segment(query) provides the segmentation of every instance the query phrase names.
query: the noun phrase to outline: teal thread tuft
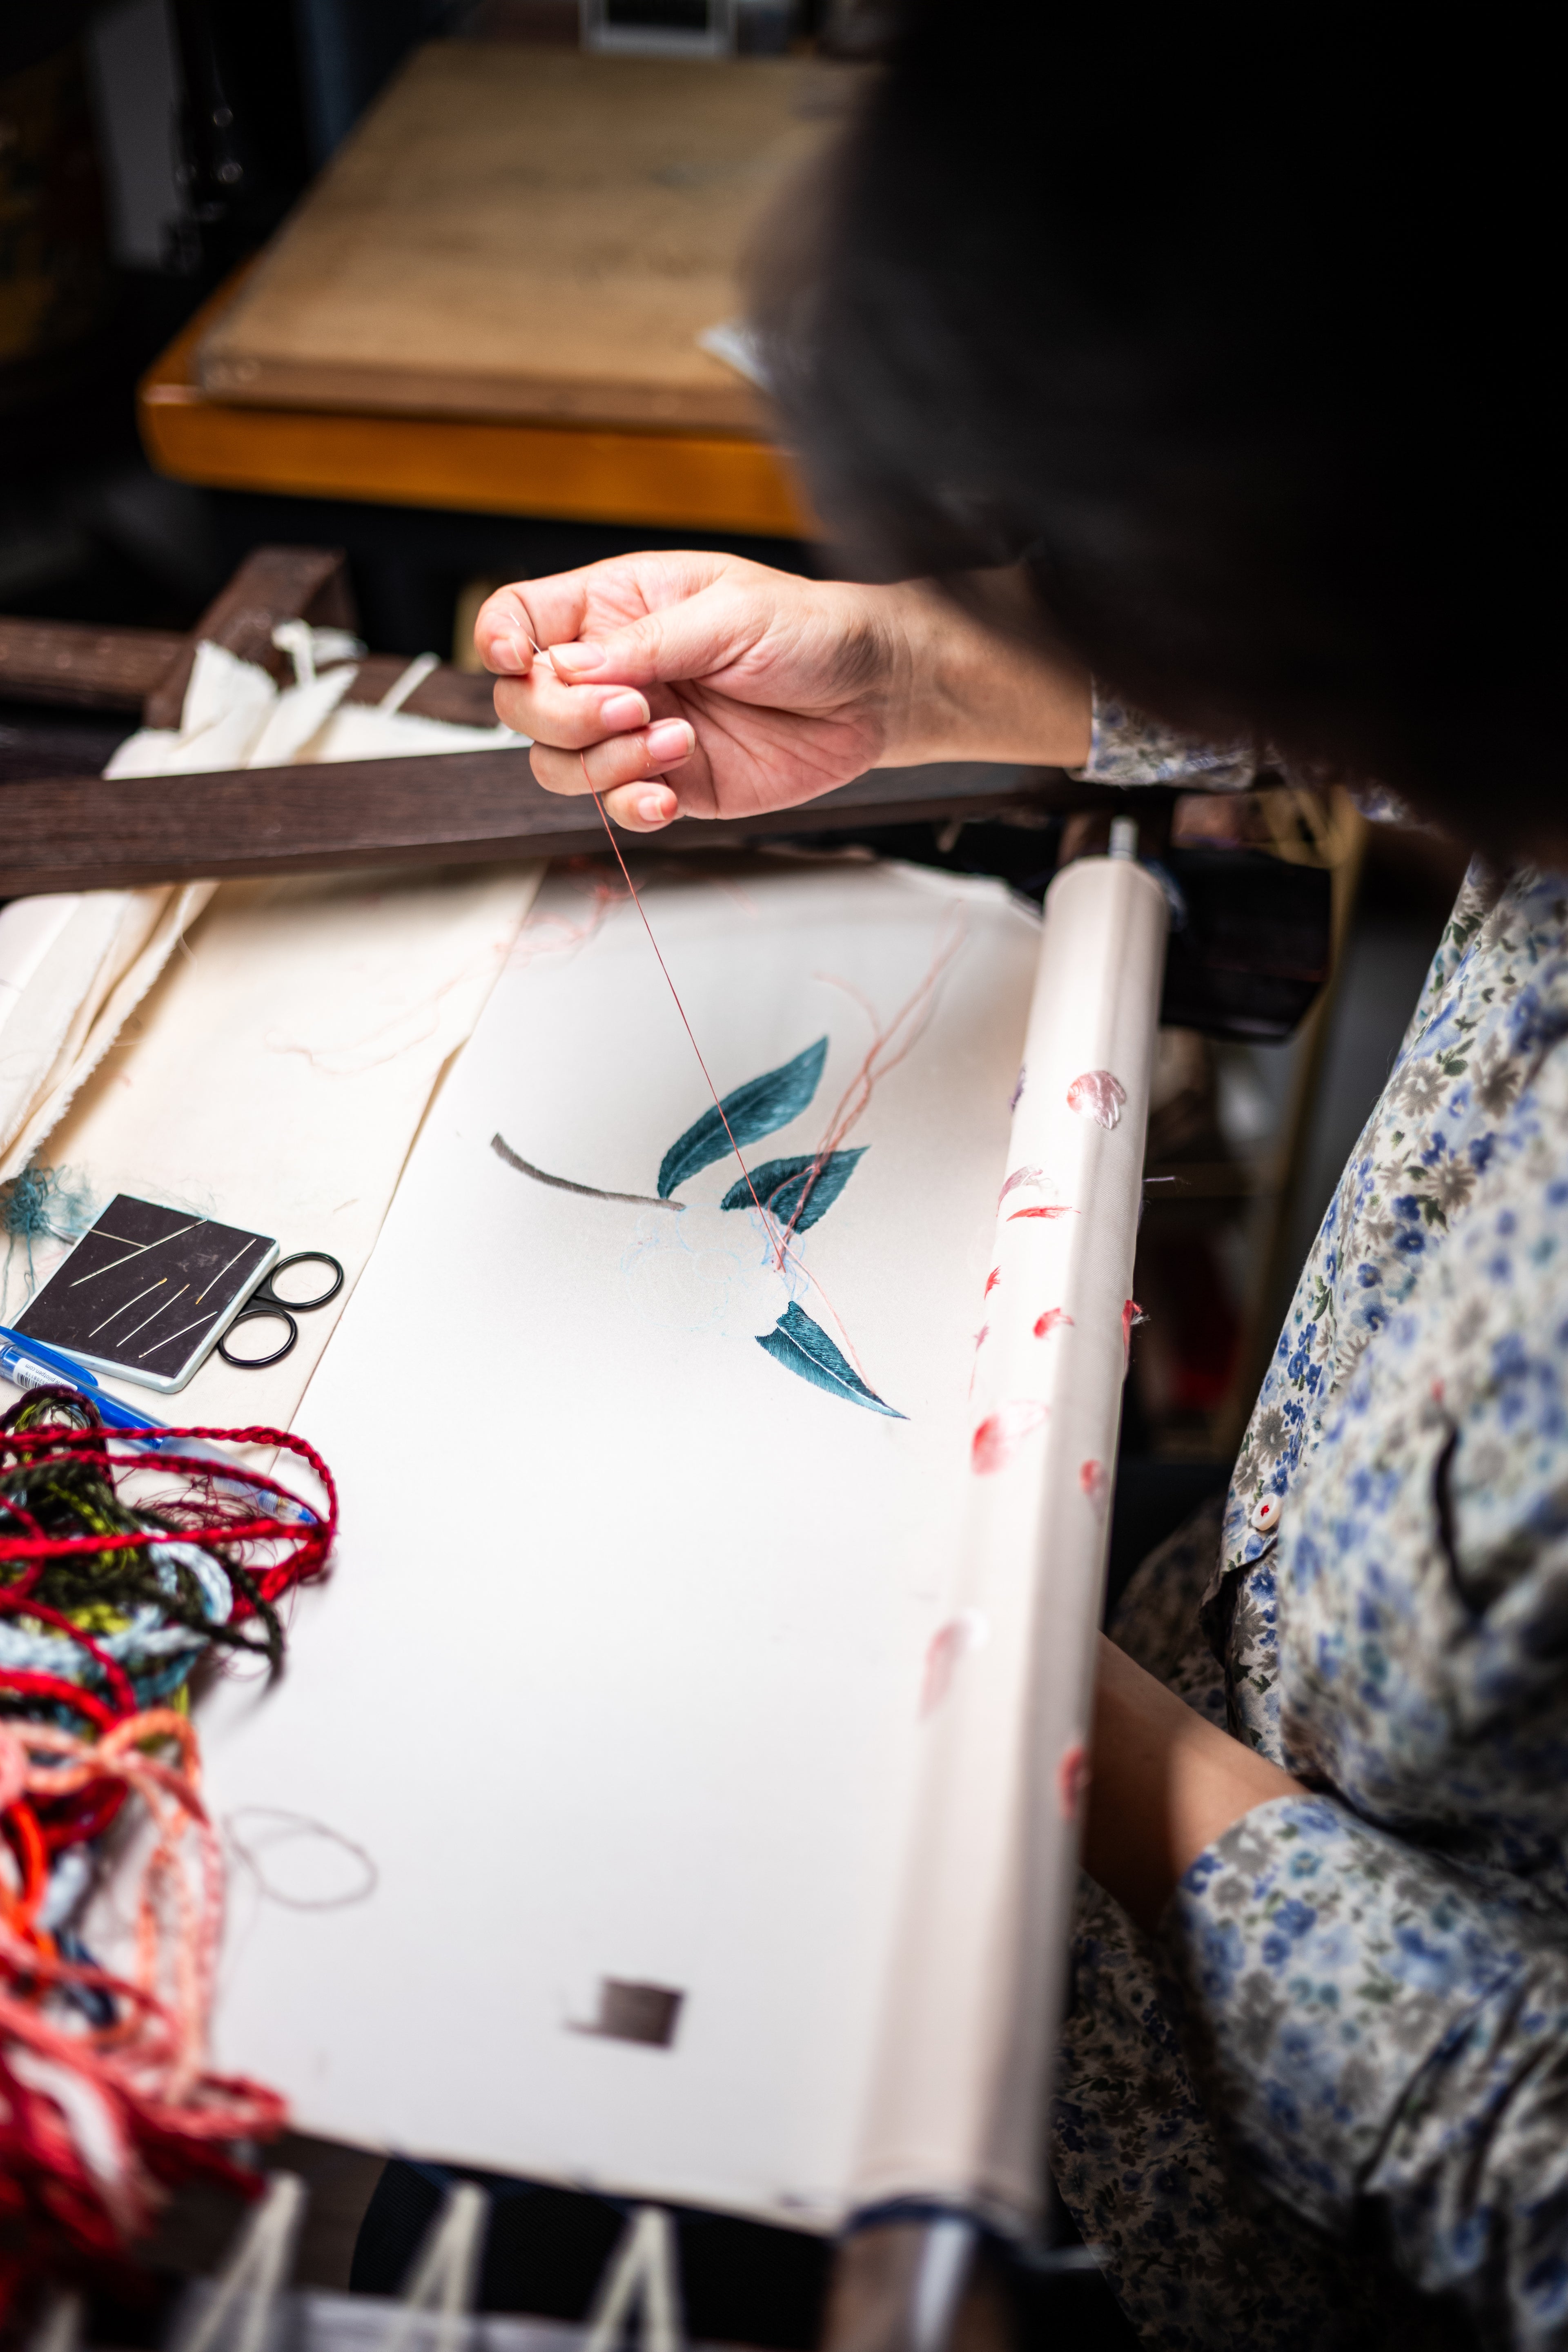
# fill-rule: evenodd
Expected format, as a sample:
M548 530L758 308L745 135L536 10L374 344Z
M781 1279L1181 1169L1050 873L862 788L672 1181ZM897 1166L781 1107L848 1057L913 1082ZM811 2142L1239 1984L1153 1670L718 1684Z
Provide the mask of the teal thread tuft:
M0 1190L0 1227L11 1244L20 1240L26 1244L29 1293L35 1285L33 1246L36 1238L45 1235L73 1244L91 1224L96 1209L87 1186L71 1178L69 1171L30 1166Z

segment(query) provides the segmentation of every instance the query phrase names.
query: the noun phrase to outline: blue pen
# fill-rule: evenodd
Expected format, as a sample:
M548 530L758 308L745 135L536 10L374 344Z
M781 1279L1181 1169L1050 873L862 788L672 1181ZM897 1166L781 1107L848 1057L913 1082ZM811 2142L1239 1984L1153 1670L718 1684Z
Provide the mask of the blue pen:
M88 1399L108 1427L146 1433L150 1447L174 1446L181 1453L210 1459L235 1473L232 1482L244 1493L258 1495L228 1456L203 1441L162 1434L169 1425L126 1405L103 1390L90 1370L66 1353L0 1324L0 1374L20 1388L67 1387ZM293 1508L308 1522L316 1516L304 1502L293 1497ZM257 1497L270 1511L286 1511L277 1499L261 1494Z
M148 1414L131 1409L104 1391L91 1370L63 1352L0 1324L0 1373L18 1387L65 1386L89 1397L105 1424L121 1429L157 1430L166 1426Z

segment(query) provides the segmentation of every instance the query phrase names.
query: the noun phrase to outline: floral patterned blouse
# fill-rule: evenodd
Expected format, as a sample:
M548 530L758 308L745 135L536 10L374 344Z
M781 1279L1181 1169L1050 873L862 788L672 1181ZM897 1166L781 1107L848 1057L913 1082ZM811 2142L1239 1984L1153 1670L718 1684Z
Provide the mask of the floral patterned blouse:
M1501 881L1470 869L1386 1087L1354 1150L1303 1271L1226 1496L1141 1568L1113 1629L1123 1646L1198 1707L1302 1780L1311 1793L1256 1808L1196 1860L1152 1938L1086 1881L1054 2123L1053 2168L1061 2194L1146 2343L1232 2352L1466 2342L1568 2346L1568 879L1524 869Z

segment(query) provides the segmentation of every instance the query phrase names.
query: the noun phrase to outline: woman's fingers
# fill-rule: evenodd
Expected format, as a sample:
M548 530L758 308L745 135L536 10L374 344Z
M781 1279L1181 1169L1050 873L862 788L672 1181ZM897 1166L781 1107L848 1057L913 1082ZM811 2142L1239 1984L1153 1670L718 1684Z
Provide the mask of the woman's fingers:
M579 752L536 741L530 755L533 772L543 788L568 796L597 792L613 819L633 830L653 830L677 814L677 794L662 781L665 772L684 763L695 748L695 731L683 720L667 719L636 731L604 740Z
M549 649L556 676L577 687L589 687L600 680L639 686L708 677L734 663L763 635L778 595L771 577L762 574L762 585L741 590L731 581L713 582L680 601L647 613L617 628L596 627L591 639L555 639Z
M509 584L495 592L481 606L474 625L474 646L485 667L495 674L525 677L535 660L535 649L548 645L552 639L575 636L584 627L588 605L584 573L574 573L541 581Z
M658 782L625 786L601 796L603 808L617 826L631 832L651 832L664 828L679 813L679 803L674 791L666 783Z
M497 679L493 698L498 717L515 731L556 747L574 751L650 723L648 700L637 690L618 686L580 688L563 684L548 661L535 659L528 676Z

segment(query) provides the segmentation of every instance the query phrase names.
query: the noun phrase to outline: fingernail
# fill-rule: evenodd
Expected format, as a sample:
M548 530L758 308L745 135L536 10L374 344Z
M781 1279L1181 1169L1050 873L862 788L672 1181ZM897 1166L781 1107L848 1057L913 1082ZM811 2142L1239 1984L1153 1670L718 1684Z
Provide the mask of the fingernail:
M650 792L641 796L637 803L638 816L645 822L651 824L667 822L675 813L674 796L667 793Z
M668 720L650 728L645 740L647 755L651 763L674 763L687 757L695 746L694 730L685 721Z
M493 637L489 647L489 665L493 670L520 673L527 667L531 650L518 635L509 633Z
M623 731L645 725L649 718L648 705L640 694L627 690L609 695L599 708L599 722L607 733Z
M551 658L556 668L576 674L584 673L602 667L606 657L605 648L592 641L550 647Z

